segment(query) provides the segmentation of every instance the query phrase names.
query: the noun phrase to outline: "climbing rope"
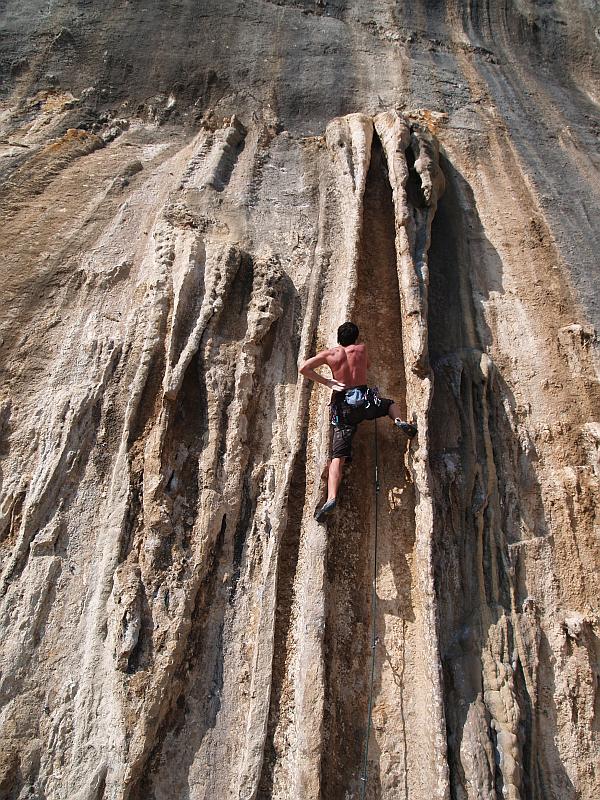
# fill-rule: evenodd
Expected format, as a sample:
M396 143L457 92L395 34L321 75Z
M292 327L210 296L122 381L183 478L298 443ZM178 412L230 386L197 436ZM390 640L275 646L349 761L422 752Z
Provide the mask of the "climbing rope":
M368 754L370 734L372 721L373 693L377 641L376 634L376 621L377 599L376 587L377 579L378 526L378 498L379 492L378 453L377 420L375 420L374 439L374 453L375 457L374 476L375 500L375 524L373 570L371 605L372 622L371 639L371 668L369 694L367 727L365 741L363 767L361 778L361 800L365 800L366 796L368 773Z

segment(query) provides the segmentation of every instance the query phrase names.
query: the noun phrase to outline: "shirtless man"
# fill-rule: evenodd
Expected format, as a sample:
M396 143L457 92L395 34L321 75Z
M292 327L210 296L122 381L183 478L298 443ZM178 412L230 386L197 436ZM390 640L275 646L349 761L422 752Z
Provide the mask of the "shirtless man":
M320 523L335 509L338 490L341 482L344 462L351 462L351 443L357 426L361 421L387 416L410 438L416 435L417 427L400 419L400 407L393 400L379 397L378 393L367 386L367 368L369 364L366 345L356 343L359 333L358 327L353 322L346 322L337 329L339 346L322 351L302 364L299 372L309 379L325 385L333 390L330 406L333 429L332 457L329 465L328 480L328 497L326 502L316 514L316 518ZM333 379L328 379L316 372L314 368L327 364L333 375Z

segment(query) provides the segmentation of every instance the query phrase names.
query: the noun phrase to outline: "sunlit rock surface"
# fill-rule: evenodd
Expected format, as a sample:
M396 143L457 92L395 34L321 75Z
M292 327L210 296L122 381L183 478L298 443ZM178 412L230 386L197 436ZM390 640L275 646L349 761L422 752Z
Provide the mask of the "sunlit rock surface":
M0 243L0 797L10 800L343 800L360 797L369 694L376 497L378 526L375 672L366 793L371 800L592 800L600 795L599 387L598 383L599 13L592 0L467 2L191 0L172 3L8 2L1 10ZM380 492L375 492L375 427L360 427L336 517L326 528L314 522L328 451L328 393L298 376L297 363L335 340L336 327L348 317L357 321L371 354L370 381L398 402L420 431L410 445L386 419L376 425Z

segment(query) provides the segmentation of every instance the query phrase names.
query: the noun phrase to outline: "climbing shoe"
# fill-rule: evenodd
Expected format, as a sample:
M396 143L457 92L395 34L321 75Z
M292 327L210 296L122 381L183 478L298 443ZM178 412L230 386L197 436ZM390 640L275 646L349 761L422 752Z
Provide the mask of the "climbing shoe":
M336 507L336 498L328 500L315 514L315 519L319 522L324 522L331 513Z
M412 439L416 435L418 431L416 426L410 423L403 421L399 418L394 419L394 424L399 428L406 434L409 439Z

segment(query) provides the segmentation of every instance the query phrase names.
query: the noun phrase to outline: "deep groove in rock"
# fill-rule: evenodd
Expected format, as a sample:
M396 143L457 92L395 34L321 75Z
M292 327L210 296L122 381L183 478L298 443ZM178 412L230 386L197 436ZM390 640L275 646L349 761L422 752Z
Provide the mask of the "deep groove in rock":
M244 550L247 537L252 527L252 519L254 515L255 503L249 485L249 477L246 472L241 489L241 504L239 518L233 536L231 551L231 569L232 567L229 601L230 605L234 605L237 587L240 575Z
M358 428L353 447L353 462L346 472L338 519L329 525L328 536L325 656L326 684L324 729L326 733L322 765L322 796L338 800L358 792L366 726L370 668L371 583L374 522L374 422L365 422ZM402 333L396 256L394 207L381 144L375 135L364 197L364 214L354 316L368 349L370 362L369 383L378 385L383 396L394 398L406 416ZM398 686L390 676L401 669L403 649L401 629L405 620L412 620L411 581L406 558L414 543L414 499L411 485L407 485L403 457L406 440L386 417L377 422L380 477L379 512L379 566L385 564L390 576L386 589L378 591L377 630L380 644L377 651L374 696L383 703L401 708ZM373 732L370 745L370 792L379 797L382 789L376 764L381 752ZM396 780L397 766L389 780Z
M407 198L410 206L414 209L425 208L427 204L424 196L421 177L416 169L415 164L418 154L414 152L418 145L413 141L410 146L406 149L405 154L408 167L408 179L406 187Z

